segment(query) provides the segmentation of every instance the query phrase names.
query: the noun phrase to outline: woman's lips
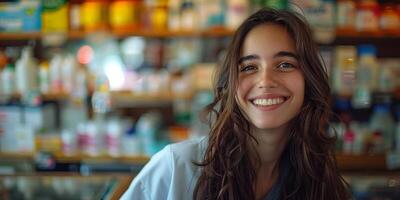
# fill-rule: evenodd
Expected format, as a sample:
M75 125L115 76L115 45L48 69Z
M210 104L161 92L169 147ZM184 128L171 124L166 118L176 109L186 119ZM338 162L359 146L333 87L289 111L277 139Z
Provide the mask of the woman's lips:
M258 108L266 111L273 110L277 108L285 102L290 97L280 96L276 96L272 97L261 97L255 98L250 100L251 103Z

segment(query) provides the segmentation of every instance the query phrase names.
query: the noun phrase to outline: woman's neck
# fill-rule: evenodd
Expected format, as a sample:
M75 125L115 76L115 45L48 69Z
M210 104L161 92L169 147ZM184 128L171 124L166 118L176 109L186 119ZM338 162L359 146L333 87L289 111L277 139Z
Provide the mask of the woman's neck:
M281 128L264 130L257 129L253 129L253 135L258 142L253 141L254 149L255 150L254 154L257 153L260 157L260 165L262 166L266 165L269 166L273 166L279 161L280 157L286 146L288 138L288 132L286 127L279 127Z
M257 130L253 131L253 134L256 139L258 143L254 142L254 154L253 158L257 161L256 152L259 156L261 162L256 162L256 182L255 187L256 199L262 199L270 190L278 178L279 174L279 162L282 154L285 148L287 143L288 133L286 128L279 128L281 129L265 130Z

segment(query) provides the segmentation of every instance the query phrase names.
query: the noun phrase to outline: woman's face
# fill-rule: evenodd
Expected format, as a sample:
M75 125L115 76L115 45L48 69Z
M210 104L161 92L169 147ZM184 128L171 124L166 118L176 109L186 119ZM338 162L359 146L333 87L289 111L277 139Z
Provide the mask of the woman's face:
M299 62L293 39L282 26L271 24L263 24L255 27L248 33L244 41L238 67L239 67L239 72L237 94L236 98L240 108L245 114L252 125L259 129L268 129L285 128L289 121L295 117L299 112L303 103L304 97L304 78L299 66Z

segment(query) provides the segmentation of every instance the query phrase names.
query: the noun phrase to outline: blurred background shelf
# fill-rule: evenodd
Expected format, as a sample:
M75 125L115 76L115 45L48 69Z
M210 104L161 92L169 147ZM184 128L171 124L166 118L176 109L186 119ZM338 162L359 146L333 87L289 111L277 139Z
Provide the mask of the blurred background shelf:
M9 32L0 32L0 40L30 40L35 39L33 40L40 39L42 37L42 33L38 32L26 32L28 33L21 32L17 32L13 33Z
M35 154L34 153L30 153L26 152L27 153L22 152L18 153L8 152L0 152L0 160L12 159L25 160L25 159L29 160L33 160Z
M361 170L373 170L384 171L388 170L386 163L386 159L385 155L353 155L337 154L336 157L338 164L339 168L342 170L348 171Z
M149 159L149 157L143 155L141 156L116 156L102 155L90 156L92 155L79 154L65 155L61 153L57 152L59 153L50 154L53 155L56 160L56 161L64 163L72 163L88 161L101 162L117 162L137 164L142 164L146 163ZM7 160L11 159L16 160L34 160L37 154L33 153L17 153L1 152L0 155L0 160Z
M336 32L336 37L347 38L373 38L396 39L400 39L400 31L361 31L341 29L337 29Z
M112 107L117 108L141 107L141 106L145 107L152 106L167 106L172 104L174 100L190 100L193 96L193 92L187 92L180 94L174 94L169 92L140 94L129 92L119 91L111 92L110 95Z
M165 38L188 37L228 37L233 36L234 30L229 29L222 27L214 27L209 29L201 31L170 30L150 30L146 29L134 30L105 30L93 31L73 30L68 32L62 33L63 32L58 33L26 32L0 32L0 40L34 40L41 39L49 35L63 35L69 39L83 39L92 34L100 32L110 33L118 38L123 38L132 36L136 36L152 38ZM400 31L359 31L348 29L337 29L335 33L336 38L354 38L396 39L400 39Z
M69 39L83 39L92 34L101 32L110 33L118 38L123 38L127 37L136 36L154 38L164 38L187 37L225 37L232 36L234 31L227 29L223 27L214 27L214 28L202 31L198 31L188 30L189 31L181 30L172 31L170 30L148 30L144 29L140 30L107 30L91 31L75 30L63 33L62 32L58 33L57 32L53 33L31 32L23 33L25 32L0 32L0 40L36 40L51 35L63 35Z
M43 101L59 101L66 100L70 97L69 96L67 93L61 92L63 93L57 92L59 93L54 93L38 94L37 98L38 97ZM16 94L8 95L0 94L0 100L2 99L7 101L12 100L21 100L21 94L15 93ZM35 95L36 97L36 94Z
M0 153L0 174L43 177L112 175L117 174L127 177L133 177L153 155L165 145L209 132L209 128L201 119L201 110L214 99L211 84L214 71L221 64L238 23L259 7L272 7L280 9L291 9L292 2L299 6L311 26L314 38L326 66L332 91L331 106L335 115L330 126L337 131L336 159L341 173L354 177L369 175L366 179L355 180L351 185L354 190L362 188L369 191L368 197L383 197L377 191L385 188L391 191L398 180L400 165L400 158L391 159L385 152L394 151L400 152L400 139L396 139L395 134L400 135L400 14L400 2L392 0L289 1L196 1L149 1L137 0L89 1L83 0L57 1L58 5L54 8L53 1L30 0L26 1L4 1L0 3L0 29L5 31L0 33L0 152L38 151L34 153ZM359 74L359 66L365 66L374 77L370 88L358 97L353 89L363 86L360 81L373 79ZM355 108L361 97L368 102L368 106ZM113 156L109 155L140 155L136 156ZM73 91L72 95L61 91ZM371 62L364 63L367 56ZM146 138L152 143L143 143ZM74 155L69 152L83 152ZM394 195L400 192L386 192Z
M386 155L353 155L337 154L336 158L338 162L338 167L342 170L346 172L353 172L358 170L365 171L373 171L388 172L393 171L388 169L386 162ZM144 155L140 156L116 156L102 155L92 156L83 154L79 154L65 155L59 152L52 154L57 162L64 163L94 162L114 162L123 163L138 164L143 165L149 161L149 157ZM33 160L36 154L30 153L6 153L2 152L4 153L0 153L0 160L12 159L25 160Z

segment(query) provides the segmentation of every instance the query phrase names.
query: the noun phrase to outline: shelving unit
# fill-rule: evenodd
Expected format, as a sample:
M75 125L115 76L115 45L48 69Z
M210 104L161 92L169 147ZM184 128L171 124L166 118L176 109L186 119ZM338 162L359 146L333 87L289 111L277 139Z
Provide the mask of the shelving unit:
M377 38L396 39L400 39L400 31L378 31L362 32L354 30L338 29L336 31L336 37L340 37L343 38L348 37L367 38Z
M230 30L223 27L215 27L207 30L194 31L176 30L107 30L99 30L99 32L107 32L112 34L118 38L124 38L130 36L135 36L159 38L184 37L223 37L232 36L235 30ZM59 32L52 33L32 32L25 33L21 32L0 32L0 41L5 40L33 40L40 39L48 35L63 35L70 39L84 39L88 35L96 32L94 31L73 30L65 33ZM396 39L400 39L400 31L382 31L360 32L355 30L337 29L335 34L337 38L373 38Z
M124 163L141 164L145 164L149 159L149 157L143 155L133 156L117 156L101 155L93 156L82 154L77 154L67 155L61 153L61 152L57 152L53 154L57 162L65 163L74 162L91 161L100 162L104 161L109 162L119 162ZM0 155L0 160L16 159L17 160L34 160L36 154L27 152L25 153L15 153L1 152Z
M389 171L386 162L386 155L353 155L337 154L336 157L338 164L340 170L345 171L365 170L374 171ZM54 156L57 162L64 163L68 163L72 162L77 163L86 161L97 162L111 162L126 163L143 165L149 161L149 157L143 155L141 156L122 156L114 157L107 155L92 156L80 154L74 155L64 155L61 153L55 153ZM29 160L33 160L35 153L0 153L0 160L8 159Z
M178 30L174 31L166 30L99 30L99 32L107 32L112 34L118 38L122 38L130 36L153 37L161 38L182 37L224 37L233 35L233 31L222 27L215 27L207 30L193 31ZM29 33L15 32L0 32L0 41L5 40L33 40L40 39L48 35L63 35L70 39L83 39L87 36L96 32L92 31L73 30L65 33L62 32L58 33L57 32L53 33L31 32Z
M114 108L136 107L141 106L152 106L156 105L160 106L165 105L169 105L176 99L183 99L190 100L193 96L193 92L189 91L181 94L174 94L170 92L156 93L136 93L129 91L113 91L109 93L112 106ZM46 94L41 94L40 97L42 101L61 101L66 100L71 97L68 93L48 93ZM7 99L20 100L22 95L18 94L14 94L9 96L0 95L0 99Z
M388 170L388 168L386 164L386 159L385 155L353 155L338 154L336 157L340 169L345 171L360 170L379 170L381 171Z
M26 33L18 32L14 33L10 32L0 32L0 40L26 40L39 39L41 38L43 34L39 32L32 32Z
M194 93L189 91L182 94L174 94L170 92L158 93L142 94L138 94L130 92L125 91L122 91L118 92L111 92L110 97L111 95L111 101L112 107L117 108L129 107L148 106L155 106L153 105L161 106L170 105L176 99L184 99L188 100L192 98L193 94Z
M119 45L129 41L124 39L133 36L143 37L141 39L149 49L157 62L148 64L158 69L167 65L164 59L169 59L170 46L183 42L200 39L201 53L203 57L200 62L212 62L216 63L229 38L233 35L235 31L222 27L213 27L206 30L152 30L146 29L114 30L107 28L95 31L79 30L73 30L66 32L54 33L32 32L27 33L19 32L0 32L0 48L14 46L18 49L23 46L29 45L34 47L35 56L40 61L47 59L62 48L72 52L76 55L81 44L88 43L93 49L97 46L92 44L93 39L101 38L92 35L104 33L113 38L113 42ZM0 162L5 162L5 168L10 166L15 167L13 177L23 177L48 178L71 177L78 182L83 182L87 179L101 177L104 182L112 179L118 183L111 188L114 195L107 199L118 199L127 188L134 177L134 172L138 171L149 161L149 157L143 155L133 156L112 156L105 154L94 156L79 153L68 155L58 152L48 154L42 151L22 153L0 153ZM135 120L150 110L157 109L164 118L163 123L174 126L178 118L174 115L177 109L179 101L186 102L197 100L196 91L211 89L209 88L197 88L180 94L175 94L170 91L159 93L141 93L129 91L112 91L103 96L99 95L99 102L109 106L106 114L101 113L102 117L106 118L108 114L113 115L120 115ZM332 53L335 46L344 45L374 44L377 48L379 58L393 57L400 58L400 31L384 31L362 32L351 30L338 29L329 33L329 42L320 41L320 47L326 47L328 54ZM382 176L398 174L400 169L390 170L387 163L390 158L386 155L347 155L338 153L336 157L339 169L342 174L350 175L359 174L363 175L372 173ZM64 112L64 104L80 111L78 115L86 113L89 119L94 119L96 101L94 93L90 92L83 102L79 100L80 107L69 102L71 95L66 93L59 93L39 94L42 102L53 104L57 127L64 123L61 119ZM42 155L48 155L59 166L53 169L44 167L40 169L37 159ZM11 99L12 104L24 103L19 93L9 96L0 96L0 102ZM28 167L21 170L21 163ZM185 51L194 47L185 47ZM61 171L70 167L74 169ZM0 180L5 176L0 174ZM42 148L39 144L36 148ZM61 151L57 147L55 151ZM148 52L143 51L147 56ZM152 26L142 25L148 27Z

